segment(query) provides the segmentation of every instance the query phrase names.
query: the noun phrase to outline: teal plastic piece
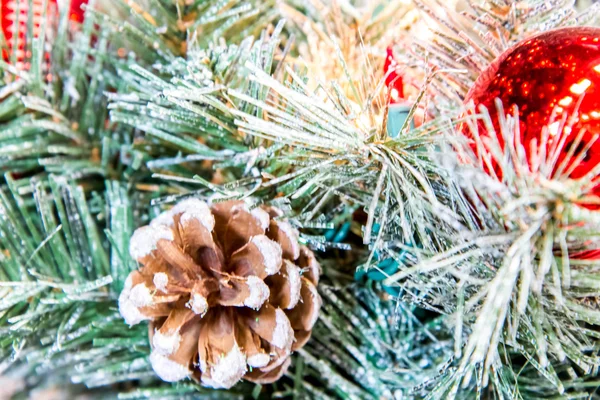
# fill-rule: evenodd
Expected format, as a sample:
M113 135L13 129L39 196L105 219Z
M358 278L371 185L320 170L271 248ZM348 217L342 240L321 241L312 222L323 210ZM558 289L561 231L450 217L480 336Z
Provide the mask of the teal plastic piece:
M325 237L327 241L337 243L343 242L346 238L350 230L351 226L351 222L346 222L338 229L331 229L325 232Z
M399 264L394 258L387 258L380 260L380 255L376 251L374 255L376 261L379 261L377 265L378 269L373 268L368 271L358 267L355 273L355 280L357 281L368 280L380 282L397 272ZM338 229L331 229L326 231L324 235L327 241L337 243L344 241L349 233L351 226L351 222L346 222ZM388 286L384 285L383 289L388 293L394 297L398 297L400 294L400 288L395 286ZM372 229L375 234L379 233L380 227L379 223L374 223ZM400 258L403 258L405 252L401 252Z
M401 130L407 119L413 104L406 104L400 103L398 104L391 104L388 106L387 127L387 133L390 138L395 138L399 136ZM415 129L414 120L411 120L410 125L410 129Z
M398 271L399 264L394 258L386 258L377 262L377 269L373 268L367 271L361 268L358 268L355 273L355 280L359 281L366 280L381 282ZM393 286L383 285L383 289L388 293L394 297L399 297L401 291L399 287ZM379 254L375 252L374 256L377 261L380 257ZM400 258L403 258L404 252L400 253Z

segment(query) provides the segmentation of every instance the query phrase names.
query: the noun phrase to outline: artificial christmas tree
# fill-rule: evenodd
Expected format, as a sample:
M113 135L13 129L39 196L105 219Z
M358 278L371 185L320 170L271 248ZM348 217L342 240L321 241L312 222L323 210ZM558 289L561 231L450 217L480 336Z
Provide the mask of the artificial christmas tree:
M0 374L14 382L17 398L55 388L65 395L138 399L169 398L302 398L347 399L594 398L597 385L598 356L597 263L598 219L595 167L584 177L554 173L548 153L536 159L545 168L531 169L527 150L516 140L519 115L505 115L513 103L468 113L463 104L475 82L506 49L551 29L598 24L598 6L580 10L573 3L557 1L440 2L293 0L239 1L99 0L89 2L81 24L69 22L69 5L59 1L57 16L45 13L46 28L35 35L33 17L23 37L23 65L17 64L15 50L0 39L8 61L1 61L0 116L0 289ZM410 106L400 127L388 123L391 76L401 76L404 98ZM260 241L278 244L285 262L268 269L264 255L235 253ZM253 234L227 235L233 214L261 225ZM287 317L294 341L276 340L277 315ZM291 285L292 270L301 270L299 298ZM484 162L483 153L504 172L500 176ZM595 80L574 87L593 93ZM493 141L492 129L506 141L504 148ZM558 141L578 137L559 129ZM358 267L372 279L354 279ZM315 286L323 302L316 322L317 300ZM191 235L185 228L192 222L199 231ZM386 66L390 46L396 62ZM584 160L587 149L573 146ZM316 261L323 268L317 284ZM594 45L585 59L595 60ZM265 319L247 318L264 311Z

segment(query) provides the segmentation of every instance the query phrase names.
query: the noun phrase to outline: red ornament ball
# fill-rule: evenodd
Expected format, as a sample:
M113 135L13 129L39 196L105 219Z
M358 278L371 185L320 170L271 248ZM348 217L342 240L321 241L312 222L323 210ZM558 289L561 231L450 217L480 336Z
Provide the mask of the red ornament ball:
M531 161L531 142L535 139L538 146L543 136L542 129L548 129L548 148L555 146L559 154L554 171L571 151L578 155L589 145L584 158L576 165L571 165L577 157L570 156L563 171L573 167L568 177L581 178L600 162L600 140L594 136L600 134L600 28L584 27L569 27L543 33L523 41L506 51L481 74L467 95L464 103L473 101L476 107L483 105L488 109L497 135L502 144L495 99L501 99L506 114L514 114L514 105L518 107L521 141L525 148L528 161ZM584 130L583 138L575 149L571 149L581 131ZM555 142L562 136L567 138L561 148ZM480 123L479 130L481 137L486 135L485 128ZM596 186L592 194L600 196L600 186ZM467 128L463 126L463 133L470 136Z
M386 74L385 83L390 91L389 101L393 104L400 103L404 100L404 85L402 75L396 72L397 62L394 56L393 49L390 45L386 51L386 59L384 65L384 73Z
M29 11L30 3L26 0L2 0L0 3L0 26L7 44L11 48L14 44L13 37L16 35L18 39L16 44L18 52L17 59L21 60L24 58L25 36L29 19ZM31 4L33 12L31 13L33 25L36 37L40 28L43 24L43 19L44 11L48 17L57 19L57 0L49 0L45 11L44 9L44 0L32 0ZM82 5L87 4L88 0L71 0L69 10L69 20L79 23L83 23L84 19L84 12ZM3 59L8 60L9 56L5 49L3 49Z

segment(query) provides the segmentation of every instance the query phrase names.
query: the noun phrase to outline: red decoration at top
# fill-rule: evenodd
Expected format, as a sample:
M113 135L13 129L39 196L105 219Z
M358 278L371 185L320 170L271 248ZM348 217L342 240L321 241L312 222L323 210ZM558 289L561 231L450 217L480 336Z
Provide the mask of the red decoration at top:
M7 43L11 51L17 51L17 61L22 62L25 58L25 36L27 28L28 14L29 4L28 0L2 0L0 4L1 28ZM69 16L70 20L78 23L82 23L84 19L84 10L81 8L82 4L86 4L88 0L72 0L70 5ZM42 24L42 19L44 11L43 6L43 0L33 0L33 19L34 35L39 35L39 30ZM12 49L14 42L14 23L17 19L17 10L18 8L17 44L16 49ZM48 0L49 5L56 6L56 0ZM52 7L48 7L47 15L54 15L51 13ZM3 51L3 58L8 60L8 55Z
M384 72L386 75L385 83L390 91L389 97L392 104L402 102L404 95L404 86L402 77L396 70L397 63L394 56L392 47L388 47L386 51L387 52L386 59L384 65Z
M84 15L85 11L82 7L83 4L87 4L87 0L72 0L71 2L69 16L70 20L80 23L83 23L84 19Z
M596 249L592 249L594 250L587 250L579 252L569 254L570 258L582 260L595 260L600 259L600 250Z
M595 140L594 135L600 135L600 29L588 27L570 27L547 32L525 40L506 51L482 73L466 96L465 103L472 100L476 106L483 105L488 109L501 144L497 110L494 101L497 97L502 101L506 114L512 114L514 105L518 106L521 142L524 146L530 165L532 141L536 140L537 146L541 143L543 129L548 129L547 155L555 149L558 155L553 172L558 173L562 161L569 157L562 167L562 173L570 170L568 177L581 178L600 163L600 140ZM589 146L582 160L575 165L575 159ZM481 136L487 136L486 129L480 123L479 130ZM593 195L600 196L600 185L593 189ZM469 136L468 128L464 127L462 132ZM566 137L564 144L560 144L560 137ZM580 143L575 139L583 132ZM589 208L598 208L595 204Z

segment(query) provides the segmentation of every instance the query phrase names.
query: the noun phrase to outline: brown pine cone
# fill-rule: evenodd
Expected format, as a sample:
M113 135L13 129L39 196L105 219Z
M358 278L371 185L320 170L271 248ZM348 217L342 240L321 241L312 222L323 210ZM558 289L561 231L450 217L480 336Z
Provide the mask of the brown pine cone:
M147 226L138 229L131 238L130 253L143 267L131 273L119 298L119 311L130 326L150 319L151 364L158 376L165 381L176 381L189 377L213 388L230 388L242 378L256 383L269 383L278 379L290 365L290 353L306 344L317 319L321 301L316 289L320 268L310 249L299 245L297 233L289 223L273 219L281 215L278 209L264 207L251 210L241 201L229 201L209 206L198 199L186 199L156 218Z

